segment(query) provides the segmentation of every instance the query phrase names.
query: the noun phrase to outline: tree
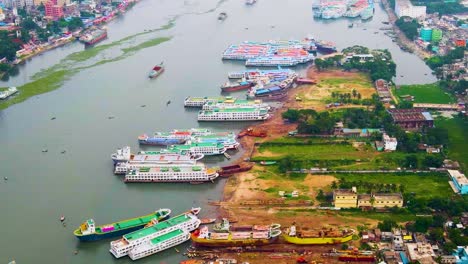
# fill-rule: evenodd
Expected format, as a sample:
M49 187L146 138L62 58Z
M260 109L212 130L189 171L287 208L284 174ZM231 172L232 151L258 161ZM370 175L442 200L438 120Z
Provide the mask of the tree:
M453 252L457 247L457 245L452 242L447 242L443 244L443 248L446 254L452 254Z
M316 197L317 200L319 201L323 201L325 200L325 196L322 189L319 189L319 191Z
M79 28L81 28L83 27L83 23L81 19L77 17L73 17L68 23L68 27L70 31L73 31Z
M439 242L443 241L444 236L444 232L442 228L433 228L429 233L430 238L434 241L438 241Z
M20 48L18 44L14 42L13 42L12 38L8 36L8 32L6 31L0 31L0 58L7 58L8 61L13 61L16 57L16 51Z
M423 162L422 162L425 167L429 167L438 168L442 166L443 162L443 157L442 157L439 155L427 155L423 160Z
M403 100L398 104L398 108L403 109L409 109L413 108L413 103L409 101Z
M288 121L294 122L298 121L300 116L300 112L298 110L292 109L288 109L288 110L282 113L282 118L285 119L290 120Z
M37 9L38 11L43 12L45 11L45 7L42 1L38 6Z
M30 30L34 30L39 26L29 17L27 18L26 18L21 22L20 26L24 29L30 31Z
M285 157L278 162L278 168L280 172L284 173L292 169L293 167L293 161L292 157L288 155L288 156Z
M398 226L397 224L394 220L390 219L386 219L382 221L384 222L379 222L378 224L378 228L382 231L386 232L390 232L392 229L393 228Z
M448 130L445 128L437 127L433 127L435 128L429 128L427 129L424 141L429 145L445 145L449 142L448 135Z

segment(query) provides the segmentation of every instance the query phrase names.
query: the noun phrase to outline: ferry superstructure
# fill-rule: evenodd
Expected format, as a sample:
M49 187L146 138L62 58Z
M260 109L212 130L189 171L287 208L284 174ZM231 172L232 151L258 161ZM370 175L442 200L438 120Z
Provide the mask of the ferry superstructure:
M218 176L216 170L207 168L202 164L189 165L191 164L180 164L178 165L163 165L152 167L141 167L137 169L130 170L125 176L125 182L206 182L215 180Z
M197 215L201 208L196 208L191 211L177 216L170 219L131 233L124 235L121 239L110 242L110 252L117 258L119 258L128 255L130 251L157 237L167 234L175 230L180 230L190 232L198 228L201 222L196 215Z
M220 143L204 143L190 142L189 144L183 145L175 145L168 147L168 151L169 150L173 152L186 152L190 153L194 155L220 155L225 153L226 149L224 145Z
M144 242L140 245L129 251L128 255L130 259L135 260L143 258L152 255L190 240L190 233L186 230L181 229L177 229Z
M240 144L238 143L236 139L236 135L233 133L219 133L217 134L207 135L203 136L195 137L191 140L194 142L199 143L216 143L223 144L226 149L236 149L238 148Z
M226 97L192 97L188 96L190 97L186 97L184 101L184 106L187 107L202 107L205 103L210 102L218 102L226 100Z
M259 57L247 59L245 65L248 66L272 67L283 66L295 66L299 64L304 63L311 61L315 58L312 54L306 56L298 58L297 57L287 56L281 56L283 57L275 56L271 56Z
M130 146L126 146L117 150L117 152L111 155L111 157L115 164L122 162L137 163L146 163L169 164L190 163L194 164L197 161L203 158L203 153L191 153L187 151L176 150L172 151L168 150L147 152L142 151L137 154L131 154Z
M294 73L294 71L290 69L278 69L262 70L256 69L254 70L250 70L235 72L229 72L228 74L228 78L231 79L240 79L245 78L249 80L253 78L255 78L259 76L274 77L280 76L281 77L288 76L293 73Z
M198 121L258 121L265 120L269 118L268 110L266 109L250 107L251 108L231 108L219 109L217 108L213 110L205 110L199 111L198 116Z
M270 107L267 103L263 103L262 100L241 100L229 101L227 100L221 103L207 103L203 105L202 110L224 109L227 108L239 108L250 107L259 108L270 109Z
M156 132L153 136L149 136L145 134L138 137L139 143L145 145L162 145L164 146L178 144L182 144L191 139L192 137L197 136L208 135L212 134L211 130L199 128L193 128L186 130L173 130L170 132Z

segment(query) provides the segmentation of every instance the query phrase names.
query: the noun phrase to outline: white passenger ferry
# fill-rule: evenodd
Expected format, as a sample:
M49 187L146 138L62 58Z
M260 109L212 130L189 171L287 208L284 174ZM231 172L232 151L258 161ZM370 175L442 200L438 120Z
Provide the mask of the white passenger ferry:
M19 91L17 89L16 87L11 87L2 92L1 90L0 93L0 99L6 99Z
M223 108L225 109L216 108L212 110L199 111L198 116L198 121L250 121L265 120L269 118L268 109L263 108L247 107L242 108Z
M155 238L169 233L175 230L181 230L186 232L190 232L198 228L201 222L196 215L200 212L200 208L194 208L189 212L185 213L156 224L152 226L124 235L121 239L110 242L110 252L117 258L125 256L129 254L131 250ZM135 253L137 256L138 250Z
M226 101L221 103L213 102L205 103L202 108L202 110L213 110L217 108L221 109L230 108L247 108L251 107L258 108L263 108L268 110L271 108L270 107L267 103L263 103L262 100L237 100L234 102Z
M226 149L226 147L221 143L206 143L188 142L188 144L184 145L177 145L171 146L167 149L172 152L187 152L192 154L193 155L220 155L225 153Z
M111 157L115 164L123 162L136 163L146 163L169 164L190 163L194 164L197 161L203 158L204 155L201 153L191 153L187 151L180 150L168 151L170 150L156 151L152 151L144 152L142 151L137 154L131 154L130 146L126 146L117 150L117 152L111 155Z
M227 98L223 97L192 97L188 96L190 97L186 97L184 101L184 106L187 107L202 107L205 103L210 102L218 102L223 101Z
M200 164L191 165L185 164L178 165L162 165L155 167L141 167L137 169L130 170L125 176L125 182L200 182L214 181L218 176L218 172L214 169L209 169L204 166L206 165Z
M147 241L131 250L128 255L132 260L136 260L141 258L146 257L183 243L190 240L190 234L187 230L177 229L170 232Z

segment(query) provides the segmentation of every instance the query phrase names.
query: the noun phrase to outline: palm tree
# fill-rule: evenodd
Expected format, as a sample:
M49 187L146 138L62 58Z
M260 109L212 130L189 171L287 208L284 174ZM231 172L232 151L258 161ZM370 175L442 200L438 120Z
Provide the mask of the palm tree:
M353 98L355 98L357 96L357 92L355 88L354 90L353 88L352 93Z

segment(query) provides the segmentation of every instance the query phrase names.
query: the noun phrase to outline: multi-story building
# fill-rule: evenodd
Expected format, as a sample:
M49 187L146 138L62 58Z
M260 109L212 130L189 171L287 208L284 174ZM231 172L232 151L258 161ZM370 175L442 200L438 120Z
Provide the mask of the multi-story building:
M430 42L432 39L432 30L433 32L432 28L424 27L425 28L421 28L420 33L420 37L423 41L427 42Z
M406 246L410 261L414 262L425 263L437 263L432 259L436 256L435 255L434 251L429 243L406 243Z
M373 208L398 207L403 207L403 196L399 193L383 193L361 194L357 194L355 186L352 190L346 189L338 189L334 191L333 196L334 204L336 208Z
M426 6L415 6L408 0L396 0L395 5L395 11L396 15L400 18L400 17L407 16L413 18L424 18L426 14Z
M343 189L338 189L333 192L333 198L335 207L340 208L356 208L357 206L357 201L358 196L355 190Z
M373 202L373 206L374 208L397 207L403 207L403 198L401 194L399 193L374 193L376 194L372 194Z
M396 138L395 137L391 137L385 133L383 135L384 150L387 151L395 151L397 147L397 143L398 143Z
M432 31L431 41L433 42L437 42L441 41L443 34L442 35L442 30L436 28L435 27Z
M57 0L53 1L48 1L45 5L45 15L52 18L53 20L57 20L63 17L63 6L58 5L56 4Z

